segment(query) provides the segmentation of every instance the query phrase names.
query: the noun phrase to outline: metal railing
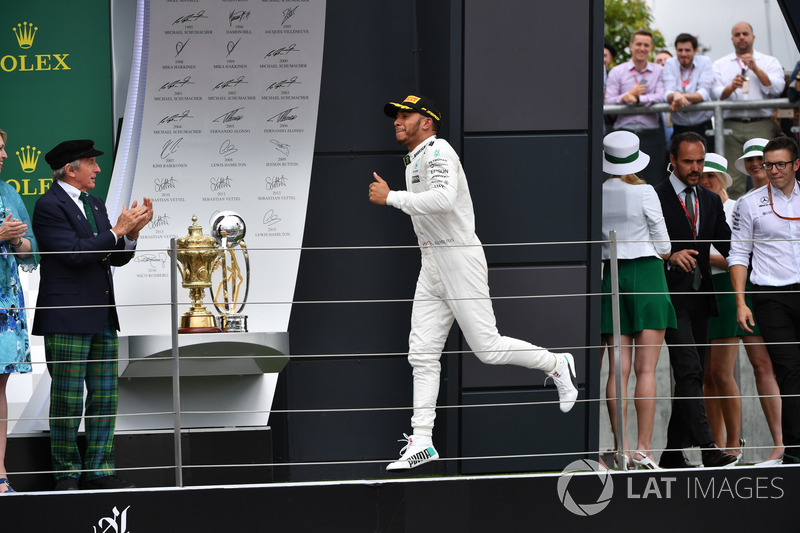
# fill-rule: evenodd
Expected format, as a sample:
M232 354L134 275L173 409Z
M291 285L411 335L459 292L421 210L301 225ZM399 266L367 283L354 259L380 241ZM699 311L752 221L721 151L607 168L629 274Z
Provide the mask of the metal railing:
M205 464L187 464L181 450L181 414L207 414L213 411L187 410L181 401L180 370L176 337L178 308L177 287L177 264L173 261L171 266L172 278L171 294L146 305L151 306L167 305L171 307L173 339L173 349L170 355L164 357L172 362L172 412L150 413L173 417L174 464L165 466L144 465L125 468L131 470L172 469L175 474L175 486L180 487L184 484L184 469L193 469L217 467L230 468L272 468L288 466L318 466L322 464L385 463L391 459L361 459L343 458L339 461L287 463L273 460L265 463ZM611 235L611 241L530 242L502 244L483 244L484 248L531 246L552 246L580 244L593 246L610 245L612 285L613 346L615 361L616 407L615 417L617 421L616 454L629 453L624 447L626 427L623 423L622 398L637 399L626 394L621 385L621 347L618 300L620 294L617 271L616 235ZM264 410L274 413L324 413L328 414L403 411L411 411L412 405L361 405L343 409L323 404L312 408L279 410L266 406L252 406L256 410ZM538 453L532 449L530 453L499 456L456 456L442 459L446 461L477 461L485 459L505 458L512 459L552 456L563 457L565 461L590 454L602 454L603 450L575 449L552 453ZM464 410L491 407L517 407L525 405L534 405L552 408L559 401L537 399L536 401L469 405L461 403L450 405L440 405L437 409ZM492 297L492 301L507 299L547 299L570 298L584 299L588 306L593 298L601 297L604 293L591 292L585 293L519 295ZM378 358L404 354L380 352L372 353L339 353L334 348L327 354L290 355L291 359L297 360L323 357L335 360L356 357L361 358ZM291 302L298 305L322 303L360 305L372 303L379 304L390 302L410 302L410 299L394 300L328 300ZM603 350L604 346L590 342L584 346L550 346L554 351L573 350L589 352L596 349ZM397 250L416 249L416 246L374 247L334 247L330 250L368 249L383 250L391 248ZM576 400L582 404L604 403L608 400L601 393L596 396ZM458 357L472 352L467 349L442 353L444 357ZM671 402L672 394L664 394L650 399L663 402ZM171 244L172 258L176 257L177 248L173 240ZM270 253L265 249L250 249L251 253ZM149 413L117 414L117 417L135 416ZM246 411L224 410L225 415ZM651 451L664 451L663 447L655 446ZM17 472L28 474L37 474L43 472ZM220 355L216 357L224 359L233 357ZM180 356L186 362L193 358ZM619 465L625 470L625 464L622 460ZM266 305L272 302L252 302ZM756 451L758 446L747 447ZM753 398L742 394L740 398ZM34 360L34 364L45 364Z
M745 101L706 101L685 106L679 110L683 112L697 112L710 110L714 112L714 128L713 132L722 131L723 135L714 135L714 152L725 157L724 148L724 135L730 134L730 130L725 130L724 123L723 111L733 109L737 110L754 109L789 109L793 108L800 109L800 102L791 102L786 98ZM648 106L616 104L603 106L603 115L628 115L653 114L671 112L669 103L659 103Z

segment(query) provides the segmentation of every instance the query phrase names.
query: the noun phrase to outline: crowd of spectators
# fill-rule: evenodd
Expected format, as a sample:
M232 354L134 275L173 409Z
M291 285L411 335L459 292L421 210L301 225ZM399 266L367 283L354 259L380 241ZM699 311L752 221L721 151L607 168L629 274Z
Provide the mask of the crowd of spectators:
M623 430L616 463L651 469L692 467L682 450L699 446L704 466L730 466L742 461L741 395L733 373L741 340L753 368L759 398L774 444L763 466L799 462L800 399L800 304L795 291L800 291L800 188L794 175L800 168L796 136L789 126L796 124L796 114L783 125L775 109L757 104L724 109L724 155L713 153L715 129L712 110L693 111L693 104L715 100L750 102L786 97L793 102L800 100L800 60L789 77L777 59L754 49L755 36L751 24L739 21L730 32L734 52L714 60L699 53L698 37L683 32L675 38L673 50L654 51L652 32L638 29L630 40L631 59L608 69L617 51L605 42L605 103L645 107L666 101L669 113L620 114L605 121L604 160L603 233L641 236L637 255L618 257L622 335L621 371L624 386L632 367L643 384L635 392L639 436L636 448L630 448ZM652 375L662 338L667 343L674 384L666 444L652 447L654 389ZM666 318L654 319L652 295L657 289L643 289L642 280L664 279L641 269L643 261L661 263L671 305ZM609 380L606 387L611 424L617 438L614 353L609 347ZM603 301L603 341L611 348L610 304ZM610 286L606 264L603 287ZM657 464L653 450L663 450ZM623 410L627 410L624 387Z
M705 138L707 146L713 147L715 129L712 110L694 111L691 104L710 101L747 102L786 97L793 101L800 99L796 80L800 61L787 81L788 68L784 68L777 59L755 49L756 35L748 22L739 22L731 29L732 53L713 59L701 53L697 37L683 32L674 39L674 49L655 50L652 33L645 29L634 31L629 44L632 59L613 66L616 51L610 42L605 42L604 61L606 71L604 103L647 107L659 103L670 103L670 113L647 113L606 117L607 131L618 130L632 131L641 139L642 147L654 161L642 173L642 178L650 184L660 183L666 163L670 135L692 130ZM723 156L733 161L742 155L742 145L751 138L772 138L780 134L795 135L790 129L797 121L769 107L758 106L723 110L725 135ZM734 168L730 168L733 185L726 191L733 201L753 187L752 180Z

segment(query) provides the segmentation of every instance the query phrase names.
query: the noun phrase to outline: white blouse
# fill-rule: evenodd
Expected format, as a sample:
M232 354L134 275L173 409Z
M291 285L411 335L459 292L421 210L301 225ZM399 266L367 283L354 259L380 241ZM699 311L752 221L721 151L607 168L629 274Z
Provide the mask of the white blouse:
M610 231L616 230L618 245L618 259L632 259L651 256L660 258L659 254L669 253L671 245L658 196L650 184L632 185L624 182L619 178L609 178L603 184L603 201L602 234L604 240L608 240ZM602 247L602 260L610 259L610 244L604 243Z

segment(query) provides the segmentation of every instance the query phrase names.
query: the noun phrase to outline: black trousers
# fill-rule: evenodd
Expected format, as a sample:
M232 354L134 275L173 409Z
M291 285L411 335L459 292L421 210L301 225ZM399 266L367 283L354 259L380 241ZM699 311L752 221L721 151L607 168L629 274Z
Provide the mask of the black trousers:
M783 438L785 446L800 446L800 397L791 395L800 395L800 341L800 292L778 294L759 292L754 292L753 297L754 314L768 349L782 397L782 424ZM757 290L787 290L793 287L757 287ZM800 456L800 447L786 452L794 456Z
M707 295L681 295L677 298L673 298L677 321L677 329L668 328L665 334L675 385L672 409L667 432L667 448L678 449L694 446L706 447L714 442L713 434L708 423L703 397L703 379L709 332L710 311Z

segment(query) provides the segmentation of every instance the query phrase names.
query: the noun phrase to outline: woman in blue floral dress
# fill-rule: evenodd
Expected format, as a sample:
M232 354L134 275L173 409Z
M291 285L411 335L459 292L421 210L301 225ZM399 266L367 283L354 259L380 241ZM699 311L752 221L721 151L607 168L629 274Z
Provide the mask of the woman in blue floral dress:
M18 265L26 271L31 271L37 267L38 257L35 253L37 249L35 239L30 228L30 219L22 200L13 187L0 180L0 440L0 494L13 492L7 478L4 460L6 450L8 409L6 394L6 387L9 376L12 372L26 373L31 371L28 331L23 294L18 273ZM0 171L7 156L5 145L7 137L6 133L0 129Z

